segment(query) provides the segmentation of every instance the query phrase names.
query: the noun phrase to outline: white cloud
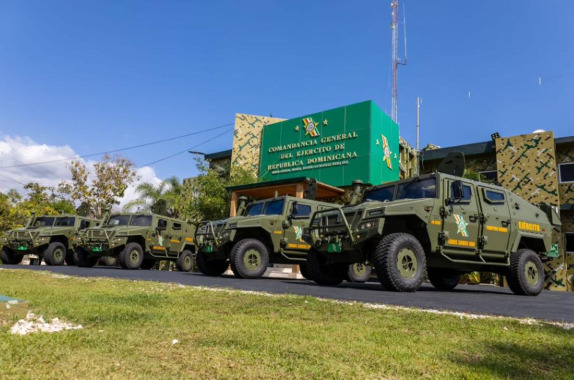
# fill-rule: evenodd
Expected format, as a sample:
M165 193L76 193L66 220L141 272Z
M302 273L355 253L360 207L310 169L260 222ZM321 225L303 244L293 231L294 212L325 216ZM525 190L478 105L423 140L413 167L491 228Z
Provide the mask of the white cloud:
M69 161L65 161L29 166L20 166L30 163L70 159L82 160L91 171L95 161L85 161L79 157L69 145L56 146L37 143L28 137L18 137L4 136L0 141L0 191L5 193L10 189L15 189L24 194L23 185L34 181L41 185L56 187L62 180L69 180L71 176L68 167ZM129 186L120 202L120 208L129 201L138 198L135 189L138 184L145 182L156 184L162 181L156 176L154 169L148 166L136 169L139 180Z

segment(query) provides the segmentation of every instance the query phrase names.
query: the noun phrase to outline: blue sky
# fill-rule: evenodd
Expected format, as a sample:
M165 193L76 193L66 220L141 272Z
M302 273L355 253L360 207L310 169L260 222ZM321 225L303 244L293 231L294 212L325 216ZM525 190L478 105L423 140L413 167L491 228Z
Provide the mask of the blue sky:
M289 118L370 99L390 113L390 1L143 1L0 1L0 136L26 137L38 144L70 147L76 154L87 154L161 139L234 122L234 113L248 113ZM505 136L528 133L536 129L554 130L557 137L574 135L574 118L571 104L574 99L574 52L573 1L441 1L405 0L408 41L408 66L399 68L399 118L402 136L415 145L415 107L417 95L423 98L421 143L447 146L487 140L493 131ZM179 140L123 153L139 166L166 157L220 134L220 130ZM196 174L192 156L184 154L152 166L159 179L174 175L182 178ZM232 132L196 148L207 153L231 148ZM19 161L30 162L30 157L19 157Z

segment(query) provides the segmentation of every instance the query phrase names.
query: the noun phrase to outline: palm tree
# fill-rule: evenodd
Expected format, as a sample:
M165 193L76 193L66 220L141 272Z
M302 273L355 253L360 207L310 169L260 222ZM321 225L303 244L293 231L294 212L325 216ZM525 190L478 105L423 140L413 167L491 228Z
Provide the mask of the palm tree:
M123 208L126 212L137 206L140 211L150 211L152 205L154 205L158 200L163 199L166 201L169 215L178 218L181 200L182 185L177 177L173 176L156 185L149 183L144 183L140 184L136 187L136 191L140 196L139 198L129 202Z

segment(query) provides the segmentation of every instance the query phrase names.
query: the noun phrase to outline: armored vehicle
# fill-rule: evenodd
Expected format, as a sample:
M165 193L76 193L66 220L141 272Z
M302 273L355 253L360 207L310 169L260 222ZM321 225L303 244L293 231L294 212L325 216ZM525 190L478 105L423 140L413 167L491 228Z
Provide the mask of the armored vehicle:
M301 274L306 278L305 261L307 253L311 246L302 239L303 229L308 226L310 217L314 212L334 208L333 204L314 200L297 198L290 196L281 196L274 198L256 201L249 204L245 207L246 199L241 197L236 217L214 222L209 221L200 223L196 235L196 240L198 245L197 264L200 271L206 275L215 276L221 275L229 265L236 276L242 278L258 278L262 276L270 263L287 264L300 264Z
M124 269L151 269L157 261L166 260L175 261L179 271L190 271L193 266L193 255L196 250L193 237L196 228L192 225L180 220L152 213L124 213L110 216L102 226L81 231L79 244L75 248L74 255L77 265L83 267L91 267L95 265L99 258L106 256L116 258Z
M9 231L5 234L1 256L2 262L9 264L17 264L21 262L24 255L36 255L41 262L43 258L47 265L61 265L65 262L69 265L74 265L73 254L73 248L77 232L90 227L95 227L101 222L98 220L76 215L48 215L38 216L32 215L27 224L26 227Z
M560 225L559 216L553 208L546 205L534 206L511 192L501 187L439 172L385 184L368 189L359 205L315 211L304 238L313 245L307 257L307 270L310 277L318 283L336 285L344 279L347 265L354 262L367 262L372 264L384 288L397 291L415 291L421 286L426 272L431 283L438 289L449 290L457 286L461 274L473 271L495 272L505 275L510 288L515 294L536 295L543 289L544 274L540 256L550 251L553 227Z

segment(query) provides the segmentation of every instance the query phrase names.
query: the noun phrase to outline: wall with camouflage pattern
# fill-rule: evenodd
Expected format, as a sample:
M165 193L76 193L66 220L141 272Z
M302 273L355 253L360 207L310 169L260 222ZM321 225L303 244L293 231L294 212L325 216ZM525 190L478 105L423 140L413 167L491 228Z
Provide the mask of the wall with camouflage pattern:
M236 114L235 123L233 144L231 161L232 167L238 165L250 171L257 177L259 171L260 151L261 138L263 126L276 123L286 119L261 116L242 114Z
M555 144L553 132L543 132L534 134L522 135L506 138L499 138L495 140L498 177L499 184L532 203L545 203L560 207ZM547 257L543 259L545 270L545 289L566 291L566 261L564 247L560 243L559 256L554 258ZM561 234L554 237L555 243L561 239Z
M559 184L559 194L561 205L570 205L570 207L574 207L574 183L567 183L563 184ZM566 144L557 148L557 155L556 159L558 164L563 163L570 163L574 162L574 144ZM574 291L574 253L570 253L566 252L566 285L569 291ZM561 210L562 232L574 232L574 210Z
M409 178L417 175L418 159L418 155L415 148L412 147L404 138L400 137L399 140L399 155L400 175L400 179Z

